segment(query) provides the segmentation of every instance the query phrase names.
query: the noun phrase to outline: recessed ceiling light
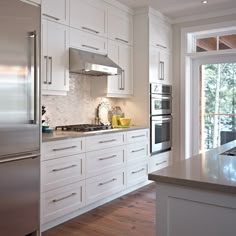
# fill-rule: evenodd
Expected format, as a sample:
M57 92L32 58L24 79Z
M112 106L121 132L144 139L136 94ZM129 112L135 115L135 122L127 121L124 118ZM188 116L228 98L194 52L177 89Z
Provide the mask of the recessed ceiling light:
M207 4L209 2L206 0L201 1L202 4Z

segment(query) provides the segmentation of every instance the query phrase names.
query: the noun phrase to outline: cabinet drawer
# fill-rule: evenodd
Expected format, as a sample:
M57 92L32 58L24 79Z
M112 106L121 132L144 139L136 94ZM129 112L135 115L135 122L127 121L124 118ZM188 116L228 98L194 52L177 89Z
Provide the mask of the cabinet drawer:
M126 185L126 176L125 169L121 169L121 170L114 171L109 173L94 177L87 180L86 181L86 204L89 204L97 201L114 194L125 189Z
M78 155L67 156L69 157L64 157L52 160L44 161L42 163L42 189L41 189L43 192L57 188L69 184L80 181L80 180L84 179L85 175L85 154L76 154Z
M76 183L44 193L42 195L42 222L43 224L51 221L57 218L67 214L76 210L84 206L85 205L85 201L84 194L85 185L84 180L80 182Z
M57 141L43 143L42 148L42 159L45 160L57 158L65 156L72 155L83 152L84 151L84 147L83 142L85 140L78 138L80 139L74 138L76 139L72 139Z
M84 32L79 30L73 29L71 27L70 32L70 47L75 48L77 48L85 51L89 51L102 54L107 54L107 39L87 33Z
M143 162L136 165L131 165L127 167L127 187L130 187L139 183L146 181L148 178L148 166L147 162Z
M129 144L127 146L127 162L134 162L147 160L148 154L148 142L139 142L135 143Z
M106 148L118 146L123 145L125 142L125 134L123 133L113 133L115 134L102 135L96 136L86 137L85 141L86 143L86 151L92 151Z
M148 130L146 129L141 130L131 131L127 132L127 143L133 143L137 142L144 141L148 140Z
M121 168L125 168L126 163L125 146L119 146L119 147L96 151L86 153L86 177L88 178L111 171L113 171Z
M149 164L149 172L153 172L161 169L167 167L169 163L170 153L171 152L164 152L166 153L161 153L150 157L149 162L150 166Z

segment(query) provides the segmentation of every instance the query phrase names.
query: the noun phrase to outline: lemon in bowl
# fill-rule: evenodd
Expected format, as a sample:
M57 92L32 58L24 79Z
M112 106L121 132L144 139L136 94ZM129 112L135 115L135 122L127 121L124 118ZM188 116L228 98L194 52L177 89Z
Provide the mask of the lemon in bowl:
M119 121L120 121L120 125L125 126L129 126L131 122L131 118L120 118Z

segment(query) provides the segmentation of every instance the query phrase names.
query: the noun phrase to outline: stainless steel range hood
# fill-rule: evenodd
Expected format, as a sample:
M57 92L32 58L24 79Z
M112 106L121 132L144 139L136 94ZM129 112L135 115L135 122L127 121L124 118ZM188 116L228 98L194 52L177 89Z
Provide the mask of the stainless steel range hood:
M116 75L121 74L122 70L119 66L106 56L94 53L76 49L70 47L69 52L69 69L70 73L84 74L93 76Z

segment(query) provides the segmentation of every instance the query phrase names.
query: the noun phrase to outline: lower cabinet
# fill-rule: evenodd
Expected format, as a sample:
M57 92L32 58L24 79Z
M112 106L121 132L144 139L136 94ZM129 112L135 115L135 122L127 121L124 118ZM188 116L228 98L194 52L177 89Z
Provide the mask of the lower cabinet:
M148 180L148 162L149 152L148 129L140 129L140 130L112 133L114 134L88 136L84 138L77 138L43 143L42 148L41 179L41 221L42 225L57 225L59 220L63 221L70 218L70 215L78 215L97 206L103 202L109 201L117 195L121 195L138 188Z
M83 207L85 204L85 196L84 198L85 190L85 181L82 181L68 185L46 192L42 194L42 203L41 207L42 213L42 218L41 220L43 224L51 221L57 218L65 215L78 209Z
M172 152L170 151L168 152L166 152L151 156L149 159L149 172L152 172L157 171L168 166L171 159L171 156Z
M109 196L110 196L125 189L126 187L126 182L125 169L120 169L122 170L118 170L94 177L86 180L86 204L90 204L97 201Z

